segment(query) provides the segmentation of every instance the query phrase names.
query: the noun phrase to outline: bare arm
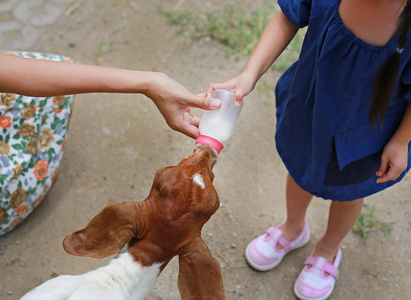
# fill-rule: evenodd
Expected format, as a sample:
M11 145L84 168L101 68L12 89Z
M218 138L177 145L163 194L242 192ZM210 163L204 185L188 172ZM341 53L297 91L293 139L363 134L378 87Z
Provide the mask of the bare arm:
M293 38L298 30L298 28L288 21L288 20L281 10L272 18L266 26L252 55L242 73L228 81L224 83L214 83L209 86L206 95L210 96L213 90L221 88L233 91L236 95L236 101L242 101L243 97L249 94L254 89L255 85L260 78L284 50Z
M0 54L0 92L16 93L28 96L41 97L98 92L105 93L141 93L152 99L170 127L191 137L195 137L199 133L198 126L200 118L191 116L190 107L196 107L204 109L215 109L219 107L219 100L193 95L183 86L161 73L137 71L88 65L29 59Z
M89 65L75 64L51 61L29 59L0 54L0 90L3 92L12 92L28 96L41 97L74 94L99 92L114 93L142 93L147 85L149 79L146 72L142 72Z
M411 140L411 104L409 103L407 107L401 123L398 129L394 135L392 139L392 141L408 145Z
M288 21L288 20L282 11L280 11L272 18L265 28L253 53L247 64L245 70L242 72L248 73L255 84L259 79L268 69L286 48L294 37L298 30L298 28Z
M411 104L408 104L404 116L400 125L396 132L389 142L385 147L381 159L381 165L376 175L379 176L376 183L383 183L392 180L396 180L407 167L408 159L408 146L411 140Z

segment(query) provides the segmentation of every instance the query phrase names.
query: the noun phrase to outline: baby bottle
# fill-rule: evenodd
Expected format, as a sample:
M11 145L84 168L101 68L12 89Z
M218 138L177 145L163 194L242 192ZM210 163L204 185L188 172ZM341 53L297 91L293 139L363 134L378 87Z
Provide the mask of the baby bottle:
M220 99L221 103L220 109L205 111L200 122L199 127L200 135L197 136L196 143L206 144L214 148L219 154L224 147L222 143L230 138L241 110L243 103L239 107L234 105L235 94L227 90L217 89L212 94L212 98Z

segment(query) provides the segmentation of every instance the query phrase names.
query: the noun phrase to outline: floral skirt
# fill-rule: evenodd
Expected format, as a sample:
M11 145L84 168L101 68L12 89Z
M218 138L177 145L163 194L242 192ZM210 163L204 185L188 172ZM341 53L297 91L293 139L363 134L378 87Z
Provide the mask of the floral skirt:
M0 236L10 231L21 222L40 204L52 187L58 176L58 168L61 161L66 140L68 127L73 105L73 96L45 97L30 97L14 94L0 92ZM67 57L49 54L26 52L1 52L5 54L28 58L66 62L73 62Z

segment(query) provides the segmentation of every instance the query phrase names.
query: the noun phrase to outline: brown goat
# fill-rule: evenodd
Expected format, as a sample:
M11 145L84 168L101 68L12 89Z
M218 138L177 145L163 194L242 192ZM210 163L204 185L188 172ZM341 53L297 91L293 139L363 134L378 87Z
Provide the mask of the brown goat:
M109 265L79 276L60 276L46 282L25 295L21 300L41 299L46 300L60 300L64 299L77 300L108 299L112 300L143 299L159 274L174 256L179 255L179 267L178 286L182 299L225 299L220 265L212 256L201 236L202 227L216 211L219 207L219 198L212 183L214 178L212 171L217 155L213 148L201 144L196 146L192 155L175 166L162 169L156 173L149 196L143 202L127 202L108 205L82 229L68 235L63 242L64 249L70 254L98 258L103 258L117 253L128 243L127 251L111 261Z

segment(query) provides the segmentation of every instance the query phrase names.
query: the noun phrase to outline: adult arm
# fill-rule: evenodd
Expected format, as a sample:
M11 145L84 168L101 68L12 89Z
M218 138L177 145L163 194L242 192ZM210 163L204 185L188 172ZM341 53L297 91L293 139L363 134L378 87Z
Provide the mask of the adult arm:
M190 107L196 107L204 109L213 109L218 108L220 104L219 100L194 95L181 85L162 73L128 70L98 66L29 59L0 54L0 91L36 97L43 97L87 93L141 93L151 98L161 112L167 123L173 129L179 131L191 137L195 137L198 133L199 117L191 117Z

